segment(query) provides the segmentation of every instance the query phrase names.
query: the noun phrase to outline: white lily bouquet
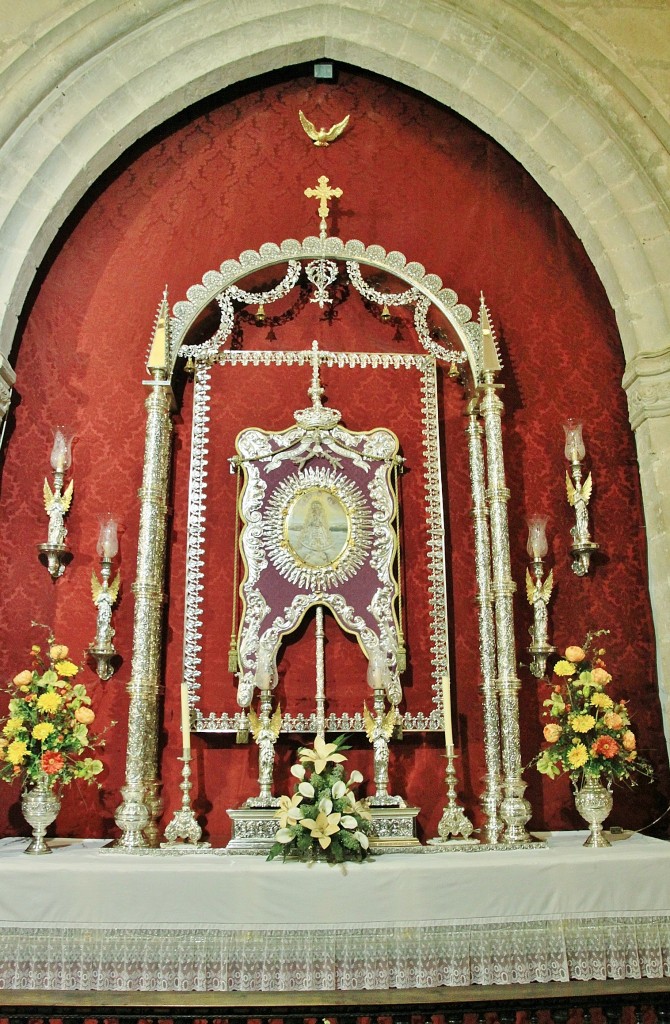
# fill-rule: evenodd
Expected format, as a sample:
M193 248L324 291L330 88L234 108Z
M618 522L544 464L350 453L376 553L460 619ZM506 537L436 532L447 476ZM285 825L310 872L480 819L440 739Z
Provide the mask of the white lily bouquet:
M368 854L371 815L364 802L356 799L353 788L364 780L362 774L354 769L346 781L342 765L347 759L340 751L345 748L345 736L339 736L332 744L317 736L312 748L300 748L298 754L299 762L291 767L291 774L298 780L293 796L281 795L279 809L274 813L280 825L269 853L268 861L280 855L286 860L290 856L307 861L321 857L333 863L340 863L346 860L361 860Z

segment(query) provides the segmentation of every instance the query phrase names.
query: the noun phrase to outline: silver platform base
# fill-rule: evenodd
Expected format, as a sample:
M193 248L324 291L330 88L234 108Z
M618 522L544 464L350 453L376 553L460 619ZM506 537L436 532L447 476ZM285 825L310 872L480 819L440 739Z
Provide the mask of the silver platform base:
M250 854L267 855L275 841L274 837L280 826L275 814L275 808L253 808L246 807L226 810L232 822L232 832L231 839L225 849L228 854Z
M416 820L421 808L413 807L373 806L369 808L372 817L372 821L369 835L370 841L370 852L375 854L387 852L418 852L422 848L416 835Z

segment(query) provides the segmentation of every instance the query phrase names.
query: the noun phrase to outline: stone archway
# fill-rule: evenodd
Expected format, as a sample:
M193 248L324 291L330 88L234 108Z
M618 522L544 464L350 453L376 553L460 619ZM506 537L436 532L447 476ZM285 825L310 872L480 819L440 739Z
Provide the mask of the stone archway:
M500 142L529 171L566 216L586 247L614 308L628 365L625 380L638 442L650 551L650 584L659 637L658 651L662 693L670 686L670 642L659 629L670 615L670 522L670 366L668 298L668 189L663 170L668 127L626 74L583 36L574 36L548 6L514 0L417 0L404 6L372 0L350 0L345 7L332 0L243 0L233 5L211 0L152 0L131 8L111 0L77 0L63 11L59 3L48 3L38 25L31 23L9 49L0 77L4 96L0 109L0 383L5 382L5 408L14 374L7 360L15 339L17 321L36 270L64 220L97 177L130 143L191 103L227 85L270 70L325 56L365 68L406 84L453 108Z

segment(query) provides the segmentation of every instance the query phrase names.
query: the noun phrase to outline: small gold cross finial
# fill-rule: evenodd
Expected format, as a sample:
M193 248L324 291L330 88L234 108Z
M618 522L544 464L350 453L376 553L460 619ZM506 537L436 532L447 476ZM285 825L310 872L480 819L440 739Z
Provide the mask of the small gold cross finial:
M328 216L330 211L327 202L329 199L341 197L343 193L341 188L331 188L329 184L329 178L323 175L318 178L317 187L305 189L304 193L307 198L319 198L318 213L322 223L322 230L325 229L325 220Z

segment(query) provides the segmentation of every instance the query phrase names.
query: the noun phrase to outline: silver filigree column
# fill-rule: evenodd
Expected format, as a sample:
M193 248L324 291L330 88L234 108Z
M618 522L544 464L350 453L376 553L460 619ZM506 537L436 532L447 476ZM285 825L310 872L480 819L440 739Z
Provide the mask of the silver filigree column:
M136 581L132 588L135 596L132 672L128 687L130 697L125 784L122 789L123 801L116 811L115 821L123 833L114 845L130 849L159 844L157 821L162 811L158 756L159 704L167 524L173 398L167 371L167 341L168 317L167 300L164 296L157 319L151 351L147 367L152 379L145 382L149 392L145 405L147 412L143 480L139 495L141 502Z
M530 842L525 826L531 815L530 804L523 798L526 785L522 777L518 696L520 681L516 673L516 655L514 631L513 598L516 588L511 573L507 508L509 496L505 478L502 432L503 404L497 393L496 375L501 368L487 310L482 300L480 315L482 335L483 396L481 410L485 428L488 476L487 499L489 510L492 556L492 588L495 613L498 693L499 697L504 797L500 806L500 813L505 824L504 841L509 844Z
M501 761L498 700L496 685L496 640L491 583L491 558L489 525L485 486L485 467L481 428L476 413L477 397L469 402L467 434L473 502L472 513L474 530L478 612L480 639L480 662L482 677L480 688L483 700L483 722L486 769L485 788L480 799L480 805L486 817L484 831L486 842L493 844L498 843L504 826L499 813L501 797Z

